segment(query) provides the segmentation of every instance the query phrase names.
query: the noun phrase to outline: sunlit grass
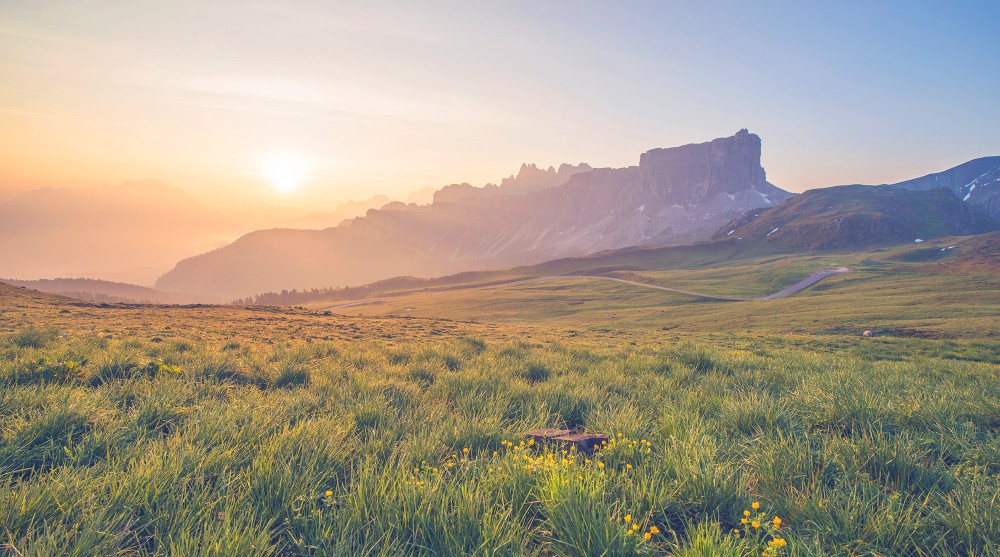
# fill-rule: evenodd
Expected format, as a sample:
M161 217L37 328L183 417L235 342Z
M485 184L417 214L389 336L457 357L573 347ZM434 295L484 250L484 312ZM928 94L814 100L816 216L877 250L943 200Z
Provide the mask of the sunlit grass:
M563 337L537 342L459 336L411 341L405 339L265 342L246 336L212 336L202 341L193 335L166 340L128 334L108 338L80 333L21 347L17 331L0 341L0 517L6 549L11 554L270 555L841 555L848 554L993 555L1000 530L1000 367L988 361L995 344L880 338L878 349L854 339L773 339L697 336L624 345ZM590 454L521 439L520 432L540 427L565 427L610 434L610 441ZM75 370L60 377L38 372L38 361Z

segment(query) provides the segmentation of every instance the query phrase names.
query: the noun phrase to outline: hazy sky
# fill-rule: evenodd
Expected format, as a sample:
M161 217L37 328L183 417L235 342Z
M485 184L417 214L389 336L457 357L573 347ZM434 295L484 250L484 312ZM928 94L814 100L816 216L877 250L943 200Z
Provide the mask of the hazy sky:
M425 186L496 181L527 161L545 165L585 161L598 167L636 164L640 153L651 148L704 141L747 128L763 137L764 164L771 182L792 191L843 183L896 181L944 169L975 157L1000 154L1000 2L591 2L585 1L409 2L85 1L61 2L0 0L0 198L43 185L75 186L155 177L183 188L205 201L266 200L308 204L387 193L398 196Z

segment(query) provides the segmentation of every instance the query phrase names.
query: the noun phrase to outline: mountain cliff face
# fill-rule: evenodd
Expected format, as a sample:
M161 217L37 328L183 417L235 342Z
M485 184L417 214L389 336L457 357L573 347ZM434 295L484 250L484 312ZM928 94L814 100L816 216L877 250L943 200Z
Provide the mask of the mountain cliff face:
M1000 223L975 207L963 202L948 189L943 187L924 191L913 191L887 186L850 185L809 190L772 208L750 211L724 226L712 236L716 239L733 238L747 242L758 242L810 249L854 249L919 241L949 235L973 235L1000 229Z
M768 183L760 163L761 145L759 137L743 130L731 137L668 149L655 149L641 155L638 166L617 169L567 165L543 171L529 164L499 186L475 187L465 184L443 188L430 206L391 204L336 227L322 231L270 230L254 232L221 249L182 261L156 283L158 288L230 299L265 291L360 284L400 275L435 276L469 270L535 263L554 258L642 244L682 243L706 239L722 224L749 209L772 205L792 195Z
M947 188L964 202L981 210L995 219L1000 219L1000 157L995 156L976 159L942 172L894 184L890 187L918 191L925 191L937 188Z

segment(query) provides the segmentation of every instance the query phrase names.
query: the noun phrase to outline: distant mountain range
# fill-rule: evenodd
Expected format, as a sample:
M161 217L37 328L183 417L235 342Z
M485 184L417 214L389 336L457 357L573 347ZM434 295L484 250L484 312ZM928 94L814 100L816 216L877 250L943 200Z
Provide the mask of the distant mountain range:
M207 295L227 300L268 291L362 284L398 275L435 276L470 270L536 263L556 258L638 245L682 243L708 239L721 225L750 209L772 206L793 195L769 183L760 164L761 140L743 129L733 136L704 143L649 151L641 155L638 166L594 169L582 164L542 170L532 165L523 165L518 175L494 185L478 188L465 184L446 187L434 194L434 203L422 206L393 203L337 227L319 231L281 229L252 232L225 247L182 261L156 283L158 289Z

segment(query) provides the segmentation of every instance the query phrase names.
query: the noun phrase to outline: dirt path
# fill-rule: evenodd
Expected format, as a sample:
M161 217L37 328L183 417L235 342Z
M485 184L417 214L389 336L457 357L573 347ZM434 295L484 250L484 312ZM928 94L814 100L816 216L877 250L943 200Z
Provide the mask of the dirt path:
M828 277L840 274L852 272L848 267L838 267L813 272L807 277L781 290L765 296L749 298L729 297L717 296L634 281L619 278L596 275L580 275L546 276L504 283L502 286L512 286L542 282L580 278L603 280L611 281L648 288L684 294L692 296L723 301L754 301L778 299L793 295L807 288ZM362 305L382 303L385 299L365 299L339 305L330 306L322 309L329 310L339 309ZM490 284L472 288L478 289L493 288L502 285Z

